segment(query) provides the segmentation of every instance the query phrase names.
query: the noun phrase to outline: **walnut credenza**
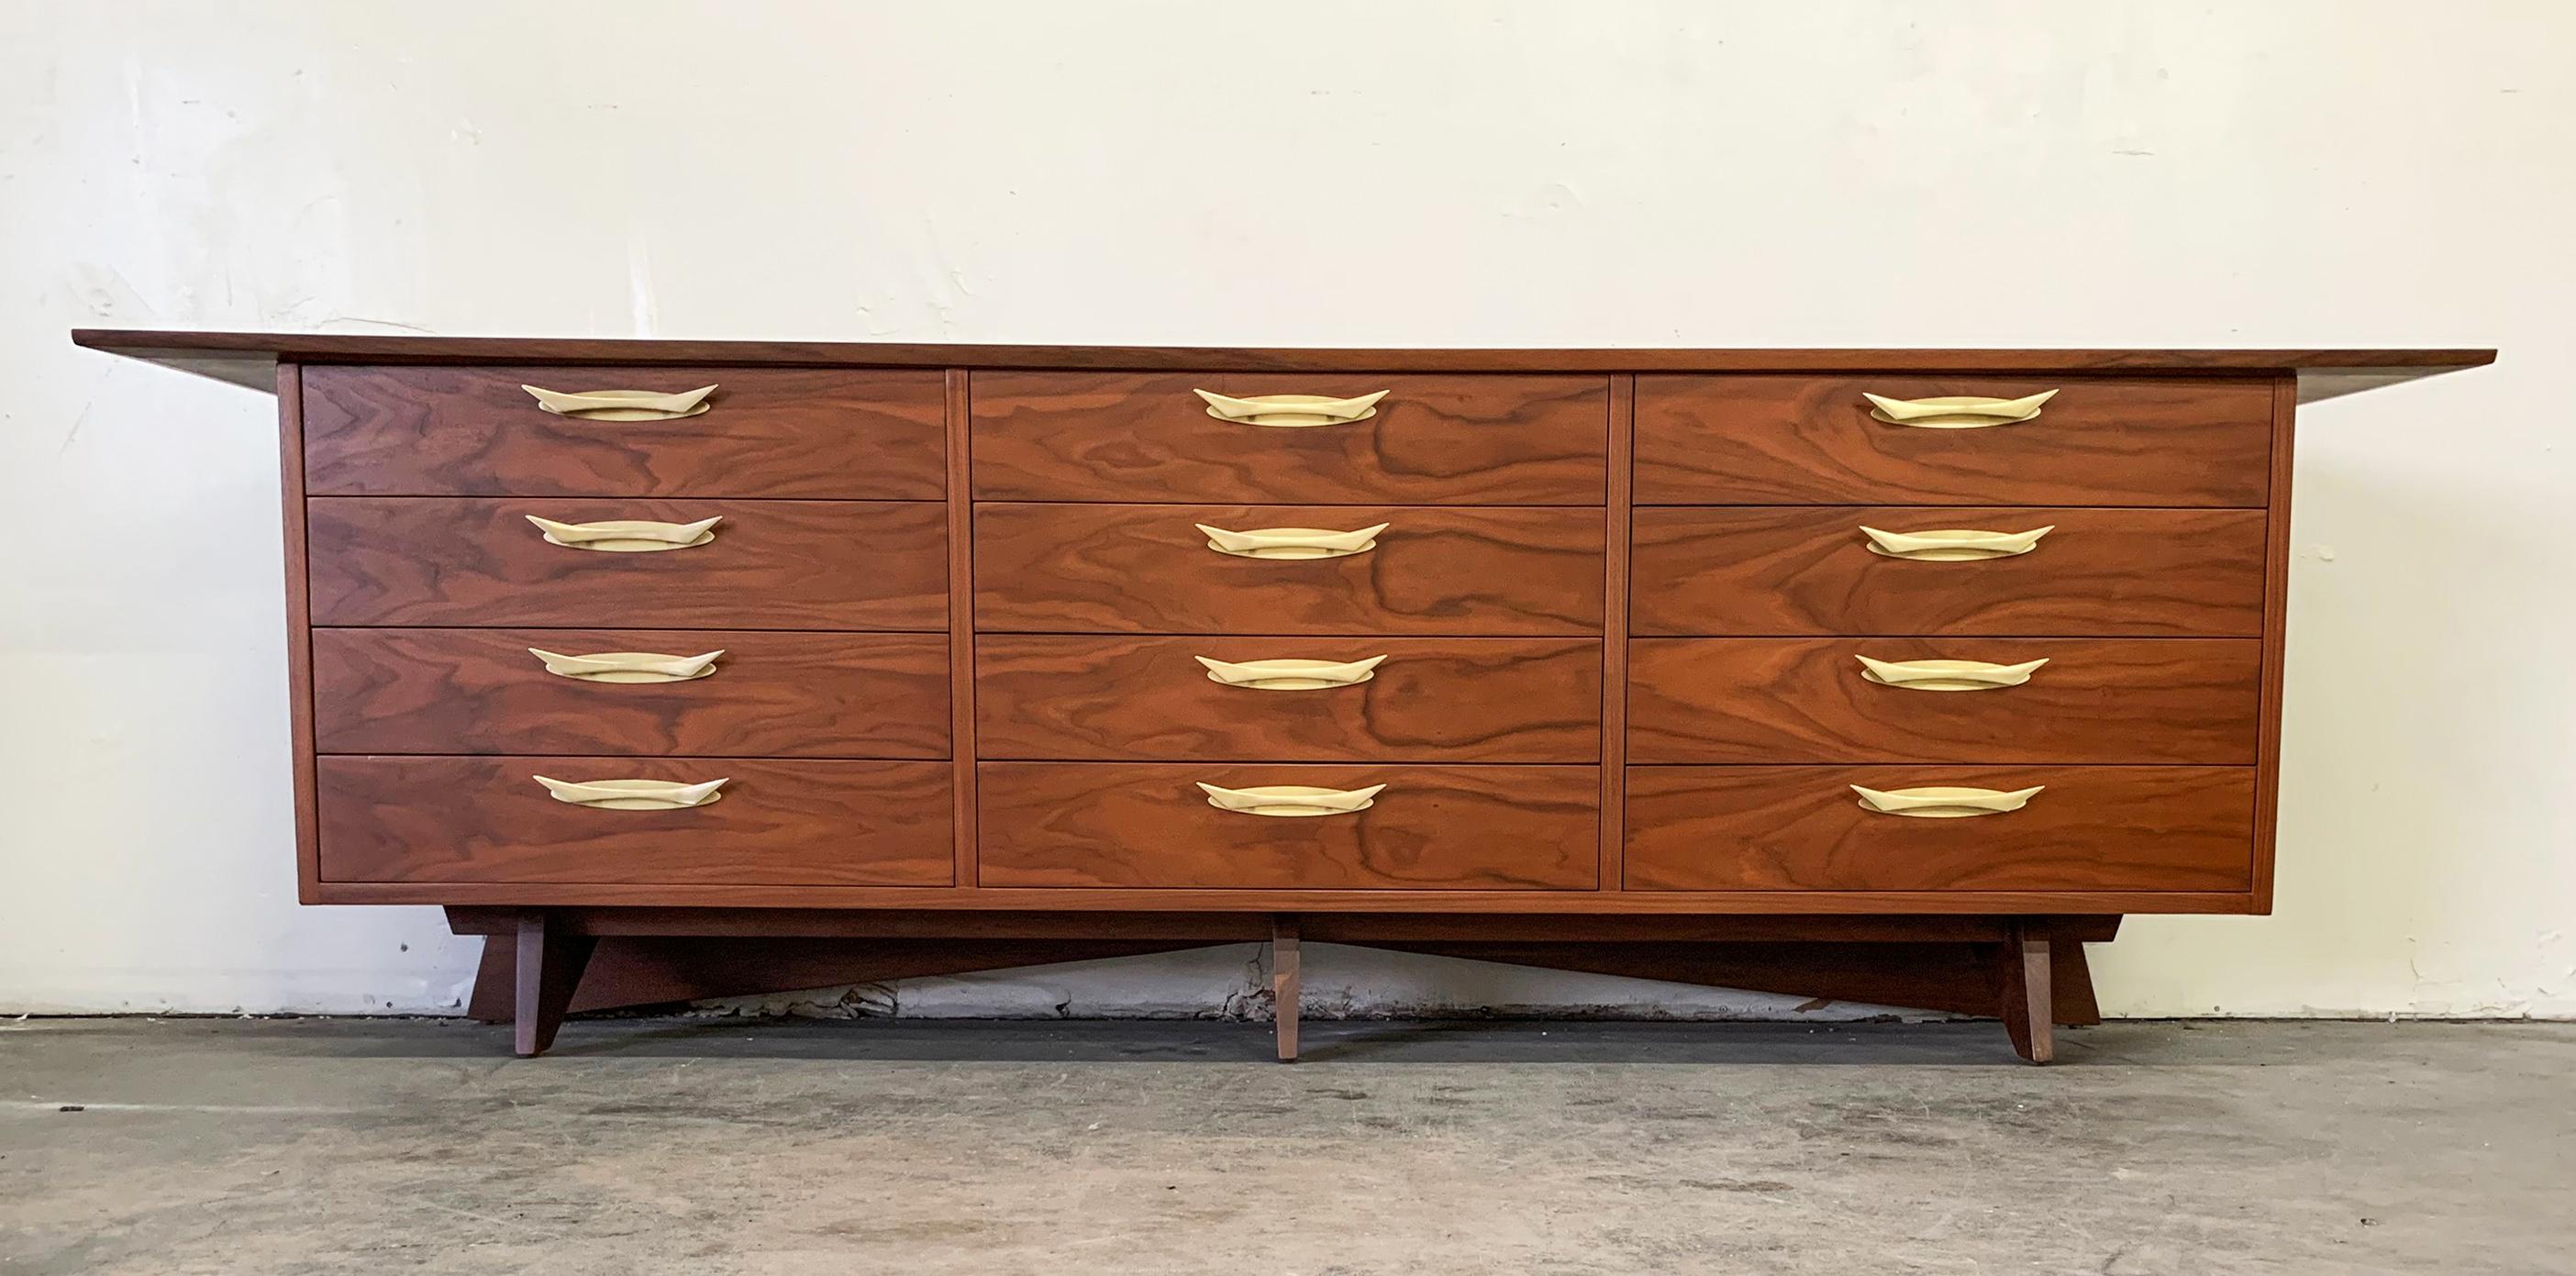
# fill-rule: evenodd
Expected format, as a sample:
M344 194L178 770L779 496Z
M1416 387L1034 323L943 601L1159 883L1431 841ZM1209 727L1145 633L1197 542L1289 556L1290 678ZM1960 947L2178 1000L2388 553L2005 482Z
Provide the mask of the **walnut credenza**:
M2024 1058L2048 1059L2051 1025L2096 1018L2082 952L2127 914L2269 911L2293 413L2304 398L2491 360L2492 351L1532 351L1132 349L80 332L76 341L275 390L282 413L300 896L309 904L444 904L457 931L490 935L476 1012L514 1015L519 1053L542 1051L566 1010L1269 939L1281 1057L1294 1057L1299 938L2001 1015Z

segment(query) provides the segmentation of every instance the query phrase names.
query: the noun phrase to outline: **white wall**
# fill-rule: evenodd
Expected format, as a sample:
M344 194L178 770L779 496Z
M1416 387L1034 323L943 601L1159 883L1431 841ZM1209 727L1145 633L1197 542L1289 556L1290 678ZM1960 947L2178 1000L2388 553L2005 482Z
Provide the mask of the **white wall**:
M2100 964L2107 1008L2132 1013L2576 1013L2576 801L2576 612L2564 548L2576 486L2564 360L2576 337L2574 9L2558 3L1471 3L775 5L0 2L0 508L14 528L0 587L0 1004L23 1009L428 1009L451 1005L470 959L429 910L297 909L292 900L272 405L266 397L68 348L71 325L1100 343L1499 345L2488 345L2505 349L2498 367L2312 408L2300 443L2278 915L2269 919L2137 919ZM920 986L914 1009L1201 1007L1243 990L1245 949L1182 959ZM1659 1004L1694 1014L1780 1002L1341 953L1325 975L1406 1003Z

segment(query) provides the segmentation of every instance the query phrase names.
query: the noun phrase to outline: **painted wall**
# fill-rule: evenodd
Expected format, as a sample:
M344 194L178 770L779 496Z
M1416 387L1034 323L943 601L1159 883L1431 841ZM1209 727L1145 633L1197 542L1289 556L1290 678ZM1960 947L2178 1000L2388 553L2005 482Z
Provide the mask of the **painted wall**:
M2107 1006L2125 1014L2576 1013L2576 660L2567 546L2576 475L2563 361L2576 340L2574 8L2556 3L2144 5L1838 3L851 5L0 2L0 515L0 1006L40 1010L428 1010L452 1005L471 962L430 910L297 909L292 900L272 407L267 397L70 349L75 324L333 331L1355 345L2500 345L2499 367L2313 408L2301 445L2277 917L2137 920L2100 964ZM914 1012L1211 1010L1246 990L1249 948L1185 958L916 984L899 995ZM1377 1007L1461 1004L1766 1012L1777 1000L1326 951L1315 982Z

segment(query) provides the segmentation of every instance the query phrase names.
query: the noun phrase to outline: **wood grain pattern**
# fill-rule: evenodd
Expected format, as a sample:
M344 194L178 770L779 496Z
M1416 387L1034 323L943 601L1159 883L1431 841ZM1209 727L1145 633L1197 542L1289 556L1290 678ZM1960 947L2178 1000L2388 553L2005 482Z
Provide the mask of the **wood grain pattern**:
M1601 632L1603 521L1599 511L1576 508L1100 505L985 503L976 507L975 614L979 631L1516 636ZM1248 559L1211 551L1196 523L1236 530L1283 528L1352 529L1389 522L1374 550L1338 558L1294 561Z
M1638 763L1894 762L2254 764L2261 647L2255 639L2185 639L1661 638L1636 640L1631 647L1629 760ZM1864 677L1858 654L1881 660L1966 659L2012 665L2041 658L2049 661L2023 685L1968 692L1934 692L1884 685Z
M1836 378L1781 376L1643 376L1637 389L1636 500L1644 504L1838 504L2260 507L2265 503L2271 382L2258 378L2145 378L2013 379L1876 375ZM2031 422L1974 429L1916 428L1875 421L1863 392L1904 399L1965 395L2017 398L2052 389L2060 391Z
M278 364L274 381L280 424L281 477L286 655L291 778L298 896L300 903L318 903L320 877L314 767L314 714L309 633L310 623L302 436L302 369L290 361Z
M324 495L727 496L905 500L940 500L946 482L938 372L714 368L682 365L643 369L553 366L487 368L317 367L308 373L306 447L311 492ZM561 417L541 410L522 384L569 392L612 389L676 392L717 384L704 414L670 421L612 422Z
M2262 632L2265 516L2262 511L1908 507L1650 507L1635 511L1633 632L1640 635L1963 634L2050 636L2254 636ZM2012 532L2055 526L2031 553L1979 561L1921 562L1880 556L1868 548L1862 525L1892 532L1961 529Z
M316 746L323 753L692 755L706 757L945 758L950 753L947 642L941 635L808 633L778 631L385 629L315 630ZM711 675L678 683L604 684L552 675L528 650L533 647L565 654L642 651L681 656L724 651Z
M941 762L509 756L505 757L324 757L318 762L322 868L330 882L436 883L451 891L463 883L678 886L946 886L952 881L948 766ZM556 801L531 775L577 781L634 778L695 782L730 776L721 799L705 806L667 811L600 810Z
M967 891L977 889L975 854L978 841L976 809L976 646L971 602L973 549L970 468L971 383L964 369L947 369L942 378L948 470L944 514L946 532L948 597L957 601L948 608L952 754L953 864L956 889Z
M987 759L1528 762L1591 763L1600 759L1601 654L1598 640L1256 637L1209 638L988 634L979 639L977 748ZM1280 658L1344 661L1386 656L1369 681L1349 686L1285 692L1227 685L1211 680L1197 656L1232 662Z
M1146 501L1513 505L1600 504L1604 498L1605 378L1591 377L1241 374L1202 370L1177 374L979 373L973 377L975 496L982 500L1142 502ZM1387 390L1373 418L1341 425L1274 429L1215 419L1193 389L1237 396L1302 393L1346 398Z
M553 914L572 933L605 936L712 937L781 936L900 939L1193 941L1205 945L1258 941L1269 935L1267 915L1200 910L1147 912L1088 909L947 911L908 909L754 908L708 907L568 907ZM2010 918L1980 915L1642 915L1594 914L1559 918L1529 913L1353 913L1305 914L1303 936L1314 942L1365 944L1400 941L1595 942L1694 944L1816 943L1865 944L1998 943L2005 938ZM442 910L452 934L514 934L519 909L459 904ZM2119 916L2069 915L2052 921L2058 938L2079 942L2108 942L2118 937ZM1055 897L1080 902L1098 897L1087 895Z
M1594 884L1597 781L1594 768L1543 766L1359 766L991 762L980 764L981 881L986 887L1259 890L1299 888L1458 890L1588 889ZM1195 786L1199 781L1230 788L1296 784L1341 789L1387 784L1370 809L1342 816L1275 818L1216 809Z
M1978 917L2013 913L2088 914L2246 914L2253 901L2248 891L2030 890L1788 891L1649 891L1444 889L1036 889L924 890L910 887L728 886L439 882L325 882L323 903L552 907L792 910L946 910L957 915L1018 912L1328 912L1388 915L1517 915L1527 919L1623 915L1713 917L1835 916L1882 920L1899 916Z
M313 622L322 625L449 625L906 630L945 630L948 577L944 507L936 503L508 498L325 498L308 501ZM650 554L599 552L550 544L527 520L529 514L567 523L629 519L684 523L722 515L712 543Z
M1597 884L1602 891L1615 892L1624 889L1625 807L1624 771L1630 739L1628 700L1630 651L1628 638L1632 591L1633 440L1635 376L1619 376L1612 379L1611 467L1604 563L1606 633L1604 637L1601 776L1602 790Z
M2255 825L2254 912L2267 915L2272 912L2277 832L2288 580L2292 556L2292 472L2294 423L2299 390L2295 378L2285 377L2275 381L2272 426L2274 432L2265 560L2265 620L2262 637L2262 674Z
M1908 765L1871 767L1671 766L1629 768L1628 887L1640 890L1807 891L2246 891L2250 882L2254 773L2252 768ZM1944 784L2011 791L2039 784L2046 788L2018 812L1950 819L1907 818L1864 810L1850 785L1885 790Z
M1378 370L1533 372L1807 372L2022 373L2082 371L2222 371L2278 373L2327 368L2448 369L2493 363L2493 349L1719 348L1378 348L1069 346L801 341L411 336L122 329L73 329L74 344L140 358L188 359L231 354L323 362L372 362L433 365L536 363L655 363L965 368L1368 372Z
M550 1047L596 947L595 939L558 933L547 910L528 910L520 916L512 965L514 1052L519 1058L535 1057Z
M1999 1012L2015 1052L2028 1063L2043 1065L2053 1061L2052 1016L2050 1012L2053 1001L2051 940L2044 921L2016 922L1999 955Z

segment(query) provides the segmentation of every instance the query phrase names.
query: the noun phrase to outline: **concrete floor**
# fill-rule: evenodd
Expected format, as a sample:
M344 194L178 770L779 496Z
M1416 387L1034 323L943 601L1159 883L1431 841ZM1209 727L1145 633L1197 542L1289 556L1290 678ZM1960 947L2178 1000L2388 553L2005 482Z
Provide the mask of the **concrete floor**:
M1265 1063L1266 1025L1237 1023L608 1020L573 1024L552 1058L508 1060L505 1030L447 1021L29 1020L0 1029L0 1273L1008 1273L1440 1274L1990 1272L2567 1273L2576 1260L2576 1024L2121 1023L2063 1035L2060 1067L2019 1066L1993 1024L1308 1024L1308 1062Z

